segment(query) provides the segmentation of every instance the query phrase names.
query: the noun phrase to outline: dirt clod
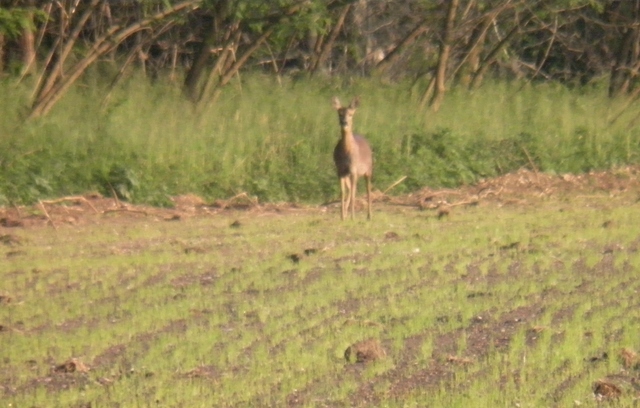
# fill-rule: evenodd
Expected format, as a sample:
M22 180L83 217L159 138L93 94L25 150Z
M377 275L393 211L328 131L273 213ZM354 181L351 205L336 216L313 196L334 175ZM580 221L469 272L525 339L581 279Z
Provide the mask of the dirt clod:
M21 244L21 240L16 236L11 234L2 234L4 235L0 235L0 243L1 243L8 246L14 246L19 245Z
M584 360L592 363L604 361L608 360L608 353L604 352L600 355L592 356Z
M208 365L204 365L193 369L183 374L184 378L214 378L218 376L218 370L213 366Z
M352 356L355 356L355 363L365 363L371 361L375 361L384 358L386 354L379 341L375 339L368 339L363 341L357 342L347 348L344 353L345 360L348 362L352 362Z
M446 359L447 362L457 365L468 365L473 363L474 362L472 359L465 357L461 357L452 355L448 355Z
M201 254L206 253L206 249L204 248L192 246L188 247L185 247L183 251L186 254Z
M622 393L621 389L617 385L605 380L599 380L594 383L593 389L595 396L599 398L618 398Z
M520 242L518 241L514 242L513 242L500 246L499 249L503 251L513 250L517 250L520 246Z
M85 373L89 371L89 367L86 366L83 362L76 358L73 358L65 362L54 367L54 372L61 373L67 373L80 372Z
M176 207L195 209L196 208L205 206L206 204L205 200L199 196L192 194L186 194L170 198Z
M0 218L0 226L11 228L21 227L24 225L22 221L16 219L5 217L4 218Z
M450 208L448 207L442 206L444 207L439 208L437 212L437 218L440 219L444 218L450 215Z
M622 361L623 366L627 369L640 369L640 359L637 353L631 349L627 348L623 348L620 353L620 357Z
M385 239L390 240L394 240L399 238L399 236L396 232L390 231L385 233Z

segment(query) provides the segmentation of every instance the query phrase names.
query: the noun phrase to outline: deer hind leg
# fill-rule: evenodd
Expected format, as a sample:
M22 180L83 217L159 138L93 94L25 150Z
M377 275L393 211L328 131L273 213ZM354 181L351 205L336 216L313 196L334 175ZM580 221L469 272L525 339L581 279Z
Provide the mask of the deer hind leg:
M367 191L368 211L368 220L371 220L372 216L372 205L371 196L372 184L371 177L372 176L368 175L364 177L366 177L367 187Z
M351 218L354 219L355 217L355 201L357 189L358 175L356 174L352 174L350 178L351 189L350 190L350 198L351 214Z

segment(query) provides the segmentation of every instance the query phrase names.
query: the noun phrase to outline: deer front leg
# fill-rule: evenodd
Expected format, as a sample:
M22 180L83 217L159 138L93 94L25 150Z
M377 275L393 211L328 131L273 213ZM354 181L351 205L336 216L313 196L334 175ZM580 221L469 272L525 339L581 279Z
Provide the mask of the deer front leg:
M341 195L341 220L345 220L348 207L349 199L350 192L348 186L349 181L348 177L343 177L340 179Z

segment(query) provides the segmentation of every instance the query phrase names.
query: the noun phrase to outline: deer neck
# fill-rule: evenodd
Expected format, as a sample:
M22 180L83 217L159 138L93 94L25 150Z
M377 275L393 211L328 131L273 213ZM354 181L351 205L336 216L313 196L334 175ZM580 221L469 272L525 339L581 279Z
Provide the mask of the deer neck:
M350 127L346 127L341 129L343 143L345 151L349 153L355 152L356 148L356 143L354 135L351 128Z

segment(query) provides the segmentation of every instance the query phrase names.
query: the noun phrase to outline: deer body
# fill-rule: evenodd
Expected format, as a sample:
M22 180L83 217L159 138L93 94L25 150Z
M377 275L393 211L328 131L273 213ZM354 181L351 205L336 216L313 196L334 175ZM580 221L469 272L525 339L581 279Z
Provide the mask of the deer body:
M350 210L352 220L355 214L355 200L358 178L365 177L367 184L368 220L372 217L371 202L371 182L373 171L373 156L371 148L367 140L362 136L353 134L353 117L359 102L357 98L353 100L349 106L343 108L338 98L333 97L333 105L338 114L341 131L341 137L334 150L333 156L340 182L341 192L341 219L345 219Z

